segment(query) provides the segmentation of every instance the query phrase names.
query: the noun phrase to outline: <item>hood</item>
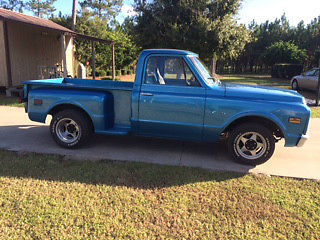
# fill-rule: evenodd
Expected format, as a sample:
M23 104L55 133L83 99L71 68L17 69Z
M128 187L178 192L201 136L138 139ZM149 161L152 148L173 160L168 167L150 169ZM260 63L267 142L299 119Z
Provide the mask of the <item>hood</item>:
M295 92L297 91L280 89L269 87L260 87L256 86L239 84L226 83L224 84L225 88L225 96L227 97L242 98L256 100L276 101L279 102L289 102L304 103L304 99L299 93Z

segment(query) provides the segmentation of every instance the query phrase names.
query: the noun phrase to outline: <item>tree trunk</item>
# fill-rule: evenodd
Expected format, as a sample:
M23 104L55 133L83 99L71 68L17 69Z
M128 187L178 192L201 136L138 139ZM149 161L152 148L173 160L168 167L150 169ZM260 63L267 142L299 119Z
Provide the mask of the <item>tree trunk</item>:
M213 55L211 65L211 71L213 77L216 73L217 60L216 59Z
M72 15L72 31L75 31L76 20L77 14L77 6L78 2L77 0L73 0L73 4Z

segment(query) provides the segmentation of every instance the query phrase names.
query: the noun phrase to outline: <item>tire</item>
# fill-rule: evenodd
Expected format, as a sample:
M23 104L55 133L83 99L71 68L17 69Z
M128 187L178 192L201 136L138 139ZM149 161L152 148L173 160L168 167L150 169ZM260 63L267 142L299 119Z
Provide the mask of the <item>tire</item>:
M231 133L228 139L228 149L229 153L236 162L243 164L255 166L264 163L271 158L274 152L275 148L275 140L271 132L267 128L260 124L252 123L245 123L235 128Z
M295 78L292 82L291 86L292 90L296 90L297 92L299 90L299 86L297 81Z
M92 131L91 123L87 116L83 113L79 111L70 109L71 110L63 110L58 112L54 114L50 124L50 132L53 138L57 144L64 148L68 148L70 149L74 148L78 148L82 146L89 141Z

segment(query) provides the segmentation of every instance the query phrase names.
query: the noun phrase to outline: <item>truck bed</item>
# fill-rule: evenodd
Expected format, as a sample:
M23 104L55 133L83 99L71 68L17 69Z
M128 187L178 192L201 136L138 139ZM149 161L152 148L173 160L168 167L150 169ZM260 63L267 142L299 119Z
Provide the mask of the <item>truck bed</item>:
M71 88L97 90L121 90L132 91L133 87L133 83L129 82L122 82L106 80L90 80L86 79L66 78L56 78L56 79L34 80L24 82L24 84L32 85L45 86L49 86L57 88Z
M29 93L30 97L36 92L35 96L43 96L44 102L43 106L36 106L28 104L29 105L27 110L29 114L30 119L43 122L44 121L43 117L48 113L43 110L47 109L51 109L51 106L62 99L69 99L83 105L87 110L92 112L93 119L99 122L99 119L106 117L106 111L110 111L111 106L106 105L102 108L98 107L98 97L105 96L105 94L111 94L113 104L112 109L113 113L113 123L110 129L110 124L104 125L100 124L96 124L96 133L112 132L125 134L125 133L130 131L131 127L130 119L131 117L131 96L133 87L133 83L129 82L123 82L104 80L90 80L66 78L55 78L57 79L36 80L28 81L24 83L27 87L24 93ZM79 98L77 97L82 94L94 96L96 93L97 99L90 97L85 100L82 96Z

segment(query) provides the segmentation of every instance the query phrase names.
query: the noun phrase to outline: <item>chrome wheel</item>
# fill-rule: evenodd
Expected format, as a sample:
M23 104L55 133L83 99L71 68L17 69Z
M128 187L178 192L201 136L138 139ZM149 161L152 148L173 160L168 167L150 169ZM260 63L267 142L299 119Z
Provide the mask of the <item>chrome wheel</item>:
M56 129L57 136L62 142L67 143L72 143L79 139L80 135L80 128L78 124L73 120L69 118L63 118L59 120L56 125Z
M246 132L239 137L236 142L236 147L237 151L242 157L247 159L254 160L260 158L266 151L267 147L267 143L265 138L260 134L256 132Z

